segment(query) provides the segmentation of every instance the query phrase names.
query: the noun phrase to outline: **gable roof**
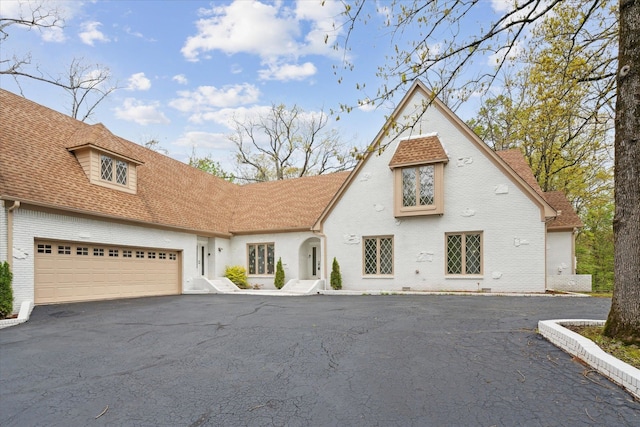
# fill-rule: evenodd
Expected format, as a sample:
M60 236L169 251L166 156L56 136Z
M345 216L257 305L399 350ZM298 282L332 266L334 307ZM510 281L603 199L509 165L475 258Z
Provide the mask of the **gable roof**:
M230 231L235 234L246 234L266 232L308 230L317 218L350 173L346 171L331 174L252 184L241 186L237 195L238 203L233 214Z
M438 162L448 162L448 157L437 135L426 135L412 138L407 138L400 141L389 164L391 168Z
M533 189L540 195L544 194L523 154L519 149L509 149L507 150L496 151L496 154L506 162L508 166L526 182Z
M317 231L322 230L322 223L345 192L360 170L372 155L379 151L383 140L395 126L402 112L409 104L416 94L421 92L430 102L427 108L436 108L454 125L499 169L517 186L540 208L541 220L545 221L556 216L556 213L552 206L533 188L485 143L454 113L441 101L419 80L415 80L411 86L374 139L358 164L324 210L312 228Z
M544 196L548 203L556 209L557 213L556 217L547 223L547 229L551 231L555 231L570 230L583 227L584 225L580 218L575 211L573 207L562 191L553 191L549 192L545 192Z
M347 174L343 173L260 184L239 185L231 183L114 135L103 124L89 125L40 105L0 88L0 199L20 201L24 205L55 209L75 213L191 231L199 234L229 237L234 232L240 233L253 232L259 227L267 231L302 229L309 230ZM73 152L76 148L91 146L124 157L137 165L137 194L132 194L91 184Z
M556 217L547 221L547 229L556 231L583 227L584 225L565 195L562 191L543 192L523 154L519 149L509 149L495 152L540 195L556 210Z

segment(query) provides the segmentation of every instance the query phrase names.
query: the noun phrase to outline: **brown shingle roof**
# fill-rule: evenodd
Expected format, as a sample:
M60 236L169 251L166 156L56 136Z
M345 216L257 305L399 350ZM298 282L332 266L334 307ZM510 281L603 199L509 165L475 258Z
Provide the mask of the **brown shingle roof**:
M550 230L580 228L584 225L565 195L562 191L552 191L550 192L546 192L542 195L548 203L557 211L557 216L548 222L547 227Z
M532 171L530 166L519 149L511 149L507 150L497 151L496 154L510 166L514 171L518 175L534 189L539 195L543 195L544 193L538 183Z
M243 186L238 194L239 202L234 213L231 229L232 233L248 233L264 231L277 231L303 229L309 229L317 219L348 176L350 172L339 172L331 174L293 179L252 184Z
M511 149L496 152L521 178L522 178L557 211L557 216L548 222L547 227L550 230L554 230L569 228L578 228L584 225L563 192L559 191L543 192L524 157L521 151L517 149Z
M210 175L180 162L111 134L102 124L89 125L0 89L0 197L59 209L196 231L205 234L228 234L232 231L241 232L300 229L310 229L326 205L346 178L347 172L275 182L239 186ZM91 184L73 153L69 150L87 143L126 157L142 164L137 167L137 195Z
M226 201L236 186L177 161L113 135L102 125L91 126L32 102L4 90L0 90L0 196L55 208L197 231L210 234L227 234L232 208ZM66 148L86 143L92 143L145 164L137 167L137 195L91 184L74 155Z
M400 141L392 158L389 164L391 168L418 164L422 163L447 162L448 158L445 151L442 146L438 137L434 135L406 139Z

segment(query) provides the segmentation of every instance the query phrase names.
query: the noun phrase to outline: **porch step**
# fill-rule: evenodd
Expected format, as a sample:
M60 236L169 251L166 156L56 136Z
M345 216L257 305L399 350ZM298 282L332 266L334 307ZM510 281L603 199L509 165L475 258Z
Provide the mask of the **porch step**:
M304 280L292 279L285 284L281 290L286 292L300 294L313 294L323 289L324 280Z

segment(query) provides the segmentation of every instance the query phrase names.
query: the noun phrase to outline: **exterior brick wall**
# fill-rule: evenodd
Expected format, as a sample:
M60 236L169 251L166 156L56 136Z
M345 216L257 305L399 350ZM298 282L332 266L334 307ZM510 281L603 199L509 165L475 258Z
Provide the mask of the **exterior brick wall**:
M592 275L553 275L551 276L547 276L547 288L553 290L572 292L592 292Z

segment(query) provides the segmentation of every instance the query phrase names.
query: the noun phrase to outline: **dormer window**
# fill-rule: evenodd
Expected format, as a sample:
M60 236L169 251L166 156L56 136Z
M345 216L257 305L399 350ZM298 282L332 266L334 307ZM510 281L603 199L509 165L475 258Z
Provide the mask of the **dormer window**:
M389 165L394 174L394 213L395 217L440 214L444 214L444 166L448 159L444 150L441 145L438 136L434 135L421 136L400 141Z
M137 167L143 163L128 156L122 155L91 144L86 144L69 148L75 155L91 183L97 185L134 194L137 192Z
M128 179L128 163L124 161L112 158L101 153L100 157L101 175L101 179L105 181L114 182L121 185L127 185Z

